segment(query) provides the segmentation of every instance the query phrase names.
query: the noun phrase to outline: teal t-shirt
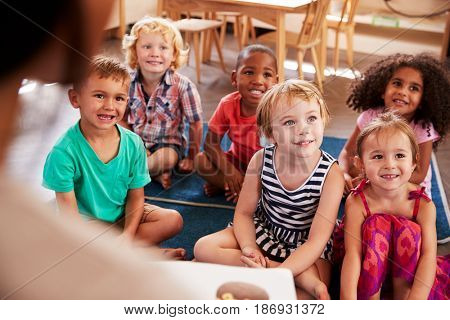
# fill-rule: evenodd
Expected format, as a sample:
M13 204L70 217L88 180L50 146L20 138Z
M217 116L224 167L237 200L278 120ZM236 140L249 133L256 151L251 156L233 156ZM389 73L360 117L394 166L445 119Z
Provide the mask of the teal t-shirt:
M120 135L120 143L118 155L106 164L102 162L84 137L80 130L79 123L72 127L60 138L47 157L43 174L43 186L56 192L68 192L74 190L80 213L103 221L114 222L123 215L127 196L128 190L143 187L150 182L150 178L146 158L146 150L140 137L134 133L117 125Z

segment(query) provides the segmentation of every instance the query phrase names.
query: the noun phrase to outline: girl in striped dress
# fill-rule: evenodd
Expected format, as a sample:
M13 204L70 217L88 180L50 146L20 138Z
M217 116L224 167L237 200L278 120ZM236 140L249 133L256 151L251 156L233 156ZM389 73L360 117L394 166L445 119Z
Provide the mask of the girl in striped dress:
M194 253L197 261L264 268L281 267L290 269L293 274L299 298L329 299L328 286L330 279L332 242L331 237L344 187L343 175L336 162L330 155L320 149L323 138L324 128L329 118L329 113L321 94L313 84L300 80L289 80L275 86L266 93L259 104L257 112L257 121L260 131L271 144L255 154L249 164L234 216L233 226L202 238L195 244Z

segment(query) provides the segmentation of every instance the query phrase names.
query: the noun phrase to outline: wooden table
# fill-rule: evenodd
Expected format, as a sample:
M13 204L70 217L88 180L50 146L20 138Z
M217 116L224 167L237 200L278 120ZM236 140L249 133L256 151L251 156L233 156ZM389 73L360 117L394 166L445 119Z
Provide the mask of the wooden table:
M283 0L260 0L256 1L246 0L158 0L157 14L161 15L163 11L171 12L175 8L179 11L187 10L188 11L205 11L209 12L222 11L242 12L244 14L275 26L277 34L276 49L276 54L278 62L278 70L279 80L283 81L285 77L284 68L284 63L286 54L285 27L285 15L288 13L295 13L302 12L305 6L313 0L291 0L287 3ZM243 31L248 33L248 30Z

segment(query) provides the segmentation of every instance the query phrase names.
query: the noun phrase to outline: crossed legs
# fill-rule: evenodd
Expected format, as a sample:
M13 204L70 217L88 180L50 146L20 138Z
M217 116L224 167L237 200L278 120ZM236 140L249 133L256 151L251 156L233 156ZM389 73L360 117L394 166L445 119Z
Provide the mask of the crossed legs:
M160 183L165 190L171 186L171 170L175 167L179 160L179 157L177 153L173 148L168 147L164 147L156 150L155 152L148 154L147 159L148 164L149 172L152 178Z
M234 235L233 228L230 227L225 229L201 238L197 242L194 247L194 253L196 261L238 266L244 266L240 259L242 254L236 239ZM294 280L296 285L297 295L298 299L329 299L328 288L331 276L331 265L328 261L319 258L312 266L299 275L296 276ZM271 261L271 266L277 267L280 263Z

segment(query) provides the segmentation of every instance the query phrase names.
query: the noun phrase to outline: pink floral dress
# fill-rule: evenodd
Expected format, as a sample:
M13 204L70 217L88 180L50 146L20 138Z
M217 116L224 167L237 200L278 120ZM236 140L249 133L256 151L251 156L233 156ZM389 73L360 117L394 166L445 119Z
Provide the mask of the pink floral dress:
M424 191L424 187L409 193L409 199L415 201L412 220L405 217L382 213L371 213L363 191L368 180L363 180L352 192L352 196L360 196L366 211L367 216L363 223L361 232L362 240L362 260L361 271L357 289L358 299L367 299L379 291L388 273L395 277L400 277L412 284L420 255L421 243L421 227L416 221L421 198L430 201ZM449 278L450 266L450 255L443 257L437 257L437 266L436 277L428 299L448 299L450 295L450 282ZM335 245L334 249L336 262L342 262L345 252L343 223L340 223L335 231L334 240Z

